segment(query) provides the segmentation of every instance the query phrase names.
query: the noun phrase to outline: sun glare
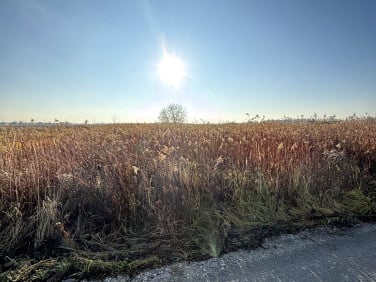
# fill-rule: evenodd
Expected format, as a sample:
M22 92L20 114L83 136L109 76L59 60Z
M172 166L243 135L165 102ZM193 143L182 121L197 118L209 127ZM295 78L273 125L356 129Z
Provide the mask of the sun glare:
M168 53L169 52L164 52L163 56L158 66L158 73L161 80L169 86L178 89L186 76L186 72L185 67L182 61L176 55Z

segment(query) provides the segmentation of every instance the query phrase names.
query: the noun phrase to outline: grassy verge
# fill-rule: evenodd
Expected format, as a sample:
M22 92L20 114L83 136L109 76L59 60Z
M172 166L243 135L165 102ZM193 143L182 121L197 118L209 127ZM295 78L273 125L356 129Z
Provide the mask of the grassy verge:
M294 232L319 225L335 225L351 224L360 220L373 221L376 217L376 122L368 120L328 124L296 124L290 125L271 123L243 125L202 126L196 125L133 125L39 128L1 128L0 151L0 281L53 281L69 278L81 279L85 277L119 273L135 274L144 269L162 265L173 261L204 259L242 248L253 248L259 246L265 237L286 232Z

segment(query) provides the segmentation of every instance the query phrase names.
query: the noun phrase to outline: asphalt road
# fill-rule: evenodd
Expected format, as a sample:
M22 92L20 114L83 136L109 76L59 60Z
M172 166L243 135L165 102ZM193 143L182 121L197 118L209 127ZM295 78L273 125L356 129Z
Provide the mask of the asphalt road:
M246 251L239 251L205 261L192 263L180 263L141 273L131 281L376 281L376 224L362 224L354 227L341 229L321 228L303 232L293 235L284 235L266 240L262 248ZM106 282L130 281L125 275L114 278L106 278Z

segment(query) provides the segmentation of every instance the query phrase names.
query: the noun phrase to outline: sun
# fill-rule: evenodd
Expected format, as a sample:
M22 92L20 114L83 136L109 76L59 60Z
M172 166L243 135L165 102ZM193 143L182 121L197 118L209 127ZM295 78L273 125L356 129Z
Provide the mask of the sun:
M180 58L173 54L171 54L164 50L163 56L158 66L158 74L160 79L169 86L175 89L179 89L182 83L186 76L186 71L185 66Z

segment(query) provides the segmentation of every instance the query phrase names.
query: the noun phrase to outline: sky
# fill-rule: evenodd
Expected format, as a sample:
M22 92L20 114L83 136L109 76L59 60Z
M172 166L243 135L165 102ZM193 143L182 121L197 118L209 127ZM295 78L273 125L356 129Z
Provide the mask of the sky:
M335 114L340 117L369 114L376 117L376 1L370 0L163 0L106 1L97 0L0 0L0 121L51 121L56 120L72 122L155 122L162 108L174 102L187 108L189 122L219 122L248 120L246 113L277 119L286 116L294 117L302 115L309 118L315 113L319 116ZM166 53L178 59L184 67L184 77L179 86L168 84L158 74L160 63Z

